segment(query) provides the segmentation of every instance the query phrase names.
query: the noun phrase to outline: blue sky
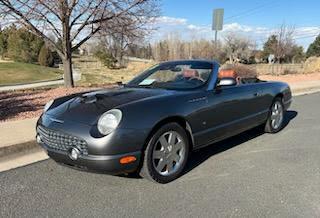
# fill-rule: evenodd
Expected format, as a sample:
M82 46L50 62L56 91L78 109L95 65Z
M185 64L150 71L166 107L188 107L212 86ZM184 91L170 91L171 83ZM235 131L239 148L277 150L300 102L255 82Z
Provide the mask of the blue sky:
M162 0L162 16L158 21L160 29L159 34L155 38L160 38L173 32L179 33L179 35L183 35L187 38L191 35L195 34L200 38L209 38L213 37L210 28L212 20L212 12L214 8L225 8L225 22L224 31L220 34L221 38L227 32L235 32L257 41L258 44L278 28L283 23L295 27L295 37L297 43L306 47L314 39L313 35L320 33L320 0L268 0L270 1L262 0L200 0Z

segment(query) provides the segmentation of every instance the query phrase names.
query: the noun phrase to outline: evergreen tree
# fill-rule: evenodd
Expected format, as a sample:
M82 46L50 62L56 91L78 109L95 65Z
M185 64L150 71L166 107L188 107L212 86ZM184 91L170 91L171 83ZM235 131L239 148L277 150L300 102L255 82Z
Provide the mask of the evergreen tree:
M306 57L304 50L302 46L299 46L295 45L292 49L292 50L289 56L288 57L290 62L293 63L300 63L304 61L305 59L305 55Z
M319 57L317 56L320 56L320 34L311 45L310 43L310 45L308 49L306 55L307 53L307 57L315 56Z
M271 35L264 44L263 47L263 51L262 56L264 60L267 60L269 56L270 55L272 55L270 54L276 55L276 51L278 44L279 43L276 35Z
M5 30L0 30L0 57L4 58L7 52L8 38L8 29L3 29Z
M18 29L14 26L10 28L9 33L8 39L7 50L8 57L14 60L15 61L29 63L33 63L38 61L38 57L40 50L44 43L44 41L40 38L27 30L23 28Z
M46 45L43 45L41 49L38 57L38 61L41 66L52 67L54 64L54 59L52 53L49 48L48 49Z

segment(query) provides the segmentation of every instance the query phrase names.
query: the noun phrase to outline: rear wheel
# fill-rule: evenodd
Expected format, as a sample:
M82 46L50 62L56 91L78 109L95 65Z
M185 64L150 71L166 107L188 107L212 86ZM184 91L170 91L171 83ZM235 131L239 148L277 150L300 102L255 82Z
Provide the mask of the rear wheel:
M167 183L179 177L182 173L187 161L189 152L189 143L187 135L184 129L179 125L175 123L170 123L163 126L156 131L153 135L149 141L145 151L142 167L140 173L141 176L155 182L162 183Z
M265 125L265 132L272 133L276 133L280 131L282 129L284 121L284 117L285 111L282 99L283 98L277 97L273 102L272 106L271 106L268 119Z

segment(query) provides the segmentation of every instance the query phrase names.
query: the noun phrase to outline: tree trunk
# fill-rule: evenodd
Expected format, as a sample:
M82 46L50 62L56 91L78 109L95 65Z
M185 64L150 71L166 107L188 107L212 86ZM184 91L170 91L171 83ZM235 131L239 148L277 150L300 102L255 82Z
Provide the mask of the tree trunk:
M63 32L63 46L62 44L64 56L63 62L64 66L64 81L65 87L69 88L73 88L74 86L73 76L72 67L72 47L70 35L70 30L69 21L70 17L69 17L66 9L67 7L67 1L63 1L62 4L63 11L64 11L62 20Z
M74 87L73 75L72 68L72 59L71 55L66 55L68 56L63 59L64 73L64 83L65 87L70 88Z
M229 60L231 64L234 64L234 59L232 54L229 55Z

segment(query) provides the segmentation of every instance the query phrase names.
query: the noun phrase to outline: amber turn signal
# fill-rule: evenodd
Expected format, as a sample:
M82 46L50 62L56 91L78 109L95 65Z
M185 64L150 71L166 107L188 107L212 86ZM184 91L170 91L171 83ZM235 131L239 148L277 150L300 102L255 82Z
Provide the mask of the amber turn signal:
M136 157L132 156L128 156L121 158L120 161L121 164L126 164L136 161Z

